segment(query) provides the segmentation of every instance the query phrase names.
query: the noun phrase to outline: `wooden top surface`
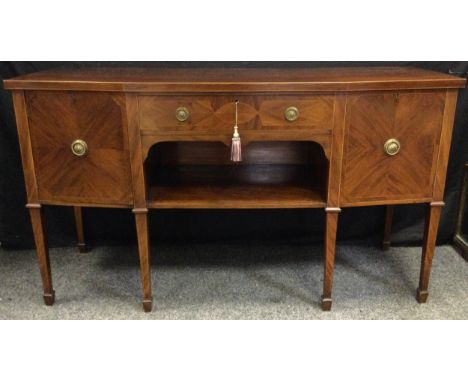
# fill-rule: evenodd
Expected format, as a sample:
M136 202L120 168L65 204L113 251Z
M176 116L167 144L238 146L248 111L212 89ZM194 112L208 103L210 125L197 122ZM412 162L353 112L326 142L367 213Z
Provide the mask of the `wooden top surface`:
M33 73L4 81L5 89L58 90L117 91L142 92L255 92L272 91L276 92L301 91L348 91L371 90L456 88L465 87L465 79L442 73L413 68L403 68L380 67L376 68L316 68L312 69L302 68L298 69L246 68L170 68L106 68L84 69L60 69Z

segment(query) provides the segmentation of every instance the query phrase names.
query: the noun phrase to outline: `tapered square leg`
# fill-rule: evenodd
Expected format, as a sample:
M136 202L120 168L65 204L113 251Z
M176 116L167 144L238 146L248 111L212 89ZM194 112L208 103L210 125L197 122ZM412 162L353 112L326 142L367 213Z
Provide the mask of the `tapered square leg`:
M428 296L428 287L433 258L436 242L438 229L442 208L445 204L442 202L433 202L428 206L425 224L424 238L421 262L419 286L416 294L416 298L419 303L426 303Z
M143 291L143 308L145 312L150 312L152 308L151 273L148 228L148 209L135 209L133 210L135 217L136 226L138 241L138 245L140 264L141 279Z
M84 233L84 228L82 214L82 207L74 206L73 209L74 209L74 213L75 223L77 235L78 243L77 242L78 248L80 253L84 253L88 250L85 242Z
M37 255L43 287L43 297L46 305L53 305L55 300L55 293L53 289L48 248L45 233L43 212L41 206L37 204L28 204L27 207L29 211L32 225Z
M332 296L331 298L332 291L333 275L335 259L336 238L338 219L339 212L342 211L338 208L326 208L326 221L324 255L324 268L323 291L321 299L321 304L322 310L327 311L331 310L332 302Z
M385 251L389 249L391 244L391 234L393 217L394 207L393 205L387 205L385 215L384 232L383 236L382 249Z

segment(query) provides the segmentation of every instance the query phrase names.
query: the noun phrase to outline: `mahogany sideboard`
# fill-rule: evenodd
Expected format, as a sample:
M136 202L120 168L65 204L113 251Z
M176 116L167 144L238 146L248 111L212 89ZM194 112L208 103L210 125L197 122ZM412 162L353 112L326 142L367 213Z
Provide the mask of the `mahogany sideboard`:
M145 312L152 310L152 297L147 215L150 208L319 208L325 210L324 281L321 302L322 310L331 310L332 286L338 216L343 207L387 205L383 247L389 246L393 204L426 203L427 213L417 300L422 304L427 301L429 277L443 201L444 189L458 89L465 86L464 79L440 73L410 68L269 69L100 69L56 70L25 75L5 81L5 89L12 89L30 214L42 279L44 302L51 306L55 299L42 211L42 205L74 206L80 250L84 248L81 207L118 207L132 209L135 217ZM236 121L241 141L242 162L231 162L230 146Z

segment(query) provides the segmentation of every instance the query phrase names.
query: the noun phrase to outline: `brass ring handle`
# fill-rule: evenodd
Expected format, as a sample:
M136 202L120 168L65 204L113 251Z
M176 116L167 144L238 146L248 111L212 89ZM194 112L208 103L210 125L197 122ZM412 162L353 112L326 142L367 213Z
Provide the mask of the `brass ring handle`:
M291 106L287 108L284 113L284 116L286 120L292 122L298 119L299 115L299 111L296 107L292 106Z
M189 117L190 115L189 110L185 107L177 107L175 115L177 120L181 122L182 122L186 121Z
M387 155L392 156L397 155L400 150L401 146L400 142L396 139L392 138L392 139L387 140L384 145L384 150Z
M87 143L83 140L79 139L75 140L74 140L71 145L71 150L73 154L79 157L82 157L86 155L88 151L88 147Z

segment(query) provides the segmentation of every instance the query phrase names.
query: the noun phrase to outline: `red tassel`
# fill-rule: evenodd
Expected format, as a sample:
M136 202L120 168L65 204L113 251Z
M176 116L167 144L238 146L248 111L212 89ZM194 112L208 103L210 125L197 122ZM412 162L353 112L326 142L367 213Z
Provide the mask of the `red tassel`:
M242 161L241 145L241 141L240 136L238 132L238 127L237 123L238 117L238 101L236 101L235 106L235 121L234 132L232 140L231 151L231 161L235 162L239 162Z

